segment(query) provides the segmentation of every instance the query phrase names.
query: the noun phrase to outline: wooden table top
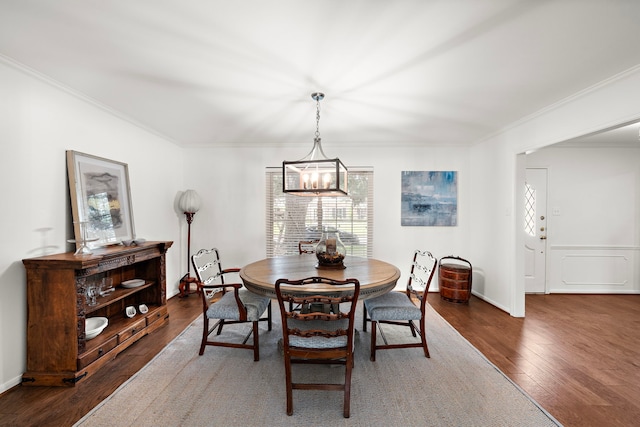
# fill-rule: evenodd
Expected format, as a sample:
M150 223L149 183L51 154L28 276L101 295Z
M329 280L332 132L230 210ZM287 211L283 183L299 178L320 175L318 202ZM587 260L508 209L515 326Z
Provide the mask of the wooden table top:
M346 256L344 261L345 269L319 269L315 267L317 260L314 255L303 254L281 257L268 258L247 265L242 268L239 274L245 285L252 292L272 298L276 298L275 289L275 283L278 279L283 278L294 280L317 276L326 277L336 280L344 280L348 278L357 278L360 283L360 299L362 300L383 294L392 290L400 276L400 270L391 264L375 259ZM317 284L313 291L318 292L329 291L336 292L330 286Z

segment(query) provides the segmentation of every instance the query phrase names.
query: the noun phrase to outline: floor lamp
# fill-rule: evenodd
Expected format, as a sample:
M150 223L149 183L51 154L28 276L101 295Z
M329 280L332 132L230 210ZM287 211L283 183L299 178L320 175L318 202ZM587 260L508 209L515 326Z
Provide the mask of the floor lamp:
M191 291L189 286L197 280L190 276L191 256L190 252L191 240L190 231L192 222L196 212L201 208L201 200L199 195L193 190L186 190L181 196L179 200L179 207L185 215L188 226L187 253L187 273L181 278L179 287L180 297L188 296Z

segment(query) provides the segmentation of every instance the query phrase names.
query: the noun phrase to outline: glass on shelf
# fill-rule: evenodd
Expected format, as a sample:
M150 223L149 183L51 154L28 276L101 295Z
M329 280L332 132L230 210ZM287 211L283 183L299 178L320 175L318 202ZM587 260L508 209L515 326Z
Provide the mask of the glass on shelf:
M92 242L99 240L98 238L88 238L88 221L81 221L76 223L80 226L80 240L74 239L67 240L70 243L75 243L79 245L73 255L89 255L93 253L87 243Z
M106 277L101 280L100 287L99 296L103 297L114 291L115 289L113 285L113 279L110 277Z
M97 305L97 297L99 292L99 288L97 284L95 283L88 283L85 290L85 294L86 302L88 306L93 306Z

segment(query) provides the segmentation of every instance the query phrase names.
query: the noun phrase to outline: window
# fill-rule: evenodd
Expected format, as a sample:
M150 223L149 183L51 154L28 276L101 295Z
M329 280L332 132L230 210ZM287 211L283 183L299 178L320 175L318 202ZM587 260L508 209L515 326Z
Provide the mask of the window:
M324 225L338 230L340 238L346 248L348 255L370 257L372 253L373 211L373 169L349 169L348 180L349 196L339 197L309 197L282 193L282 170L278 168L266 168L266 199L267 257L298 254L298 241L305 240L319 239Z
M535 226L536 204L536 192L534 188L527 183L525 183L525 222L524 226L525 232L531 236L535 237L536 233Z

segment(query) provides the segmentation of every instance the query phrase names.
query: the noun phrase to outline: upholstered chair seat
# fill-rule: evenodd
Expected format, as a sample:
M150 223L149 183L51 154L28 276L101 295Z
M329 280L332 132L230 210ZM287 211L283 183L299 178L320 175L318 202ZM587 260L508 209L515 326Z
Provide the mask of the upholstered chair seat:
M370 300L365 300L365 304L371 320L379 321L384 320L420 320L422 315L420 308L413 304L406 294L399 292L390 292Z
M208 318L215 319L240 320L240 311L233 292L227 292L214 304L210 304L206 313ZM258 321L269 305L270 299L255 294L245 289L239 289L238 292L239 297L246 310L247 321Z

